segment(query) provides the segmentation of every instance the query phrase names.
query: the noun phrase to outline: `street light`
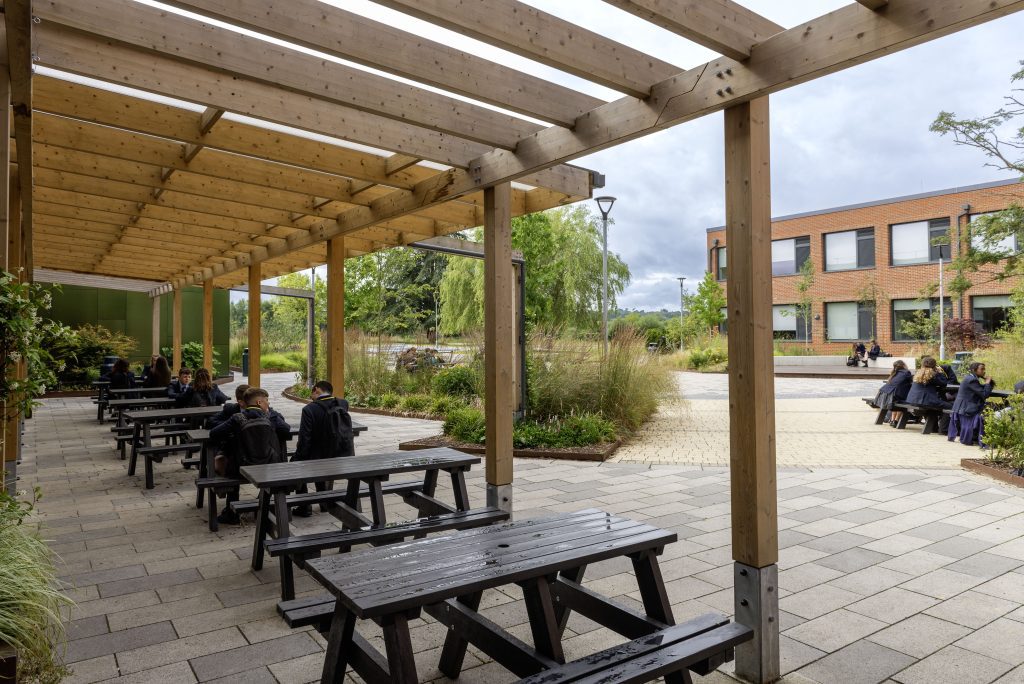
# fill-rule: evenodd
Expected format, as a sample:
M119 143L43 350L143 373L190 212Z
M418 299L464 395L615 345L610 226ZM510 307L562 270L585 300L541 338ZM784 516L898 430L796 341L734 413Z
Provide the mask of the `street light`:
M680 315L680 335L679 348L682 349L683 341L684 316L685 312L685 284L686 276L681 277L676 277L680 285L680 300L681 304Z
M603 250L602 273L603 292L602 303L602 328L603 350L605 358L608 352L608 314L607 310L608 292L608 281L607 270L608 258L607 239L608 217L616 198L609 196L602 196L595 199L602 217L603 229Z

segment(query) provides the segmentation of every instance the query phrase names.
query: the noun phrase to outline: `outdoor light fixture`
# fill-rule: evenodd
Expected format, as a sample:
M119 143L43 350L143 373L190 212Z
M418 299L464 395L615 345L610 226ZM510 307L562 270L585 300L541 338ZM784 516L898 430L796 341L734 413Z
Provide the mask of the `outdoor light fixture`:
M608 290L607 265L607 238L608 216L617 198L610 196L602 196L595 199L602 217L603 229L603 251L602 274L603 291L602 306L602 335L604 356L607 356L608 346L608 323L607 312Z

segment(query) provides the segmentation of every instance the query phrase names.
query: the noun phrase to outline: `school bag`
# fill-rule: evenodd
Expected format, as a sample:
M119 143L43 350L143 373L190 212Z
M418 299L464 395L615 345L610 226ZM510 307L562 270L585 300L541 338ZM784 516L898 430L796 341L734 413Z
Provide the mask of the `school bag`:
M329 406L325 406L326 412L325 422L328 434L325 440L325 445L329 451L329 457L354 456L354 438L351 418L347 408L347 403L335 399Z
M241 458L241 465L260 465L282 462L281 446L276 430L267 416L251 417L242 411L231 418L237 423L238 447L238 453Z

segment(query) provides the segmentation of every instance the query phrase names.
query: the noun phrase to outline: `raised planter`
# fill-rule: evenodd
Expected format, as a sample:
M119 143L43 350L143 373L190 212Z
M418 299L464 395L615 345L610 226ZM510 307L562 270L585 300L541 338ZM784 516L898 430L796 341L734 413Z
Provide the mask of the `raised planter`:
M563 448L558 449L548 448L514 449L513 457L590 461L603 462L612 455L622 442L617 440L613 442L598 444L585 447ZM398 448L403 451L410 451L440 447L449 447L470 454L485 454L485 445L460 442L449 438L443 435L434 436L400 443Z
M413 413L390 409L377 408L357 407L350 406L349 413L356 413L394 417L423 419L428 420L445 421L445 416L426 413ZM300 403L307 404L312 400L295 395L289 387L281 392L284 397Z
M970 459L966 458L961 460L961 466L976 473L992 478L1004 483L1024 488L1024 476L1018 475L1009 467L994 463L986 459Z

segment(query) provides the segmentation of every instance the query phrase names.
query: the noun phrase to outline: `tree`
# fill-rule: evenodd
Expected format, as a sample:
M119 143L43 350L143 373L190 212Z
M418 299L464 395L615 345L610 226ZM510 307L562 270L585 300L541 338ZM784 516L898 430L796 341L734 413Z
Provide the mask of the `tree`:
M804 339L806 348L810 346L810 333L812 324L813 306L816 300L812 294L815 272L812 260L807 258L800 268L800 278L797 282L796 287L798 295L795 307L795 315L803 321L805 334Z
M512 247L522 252L526 266L524 314L528 325L547 328L593 328L598 322L602 292L602 242L597 220L585 206L578 205L540 213L530 214L512 219ZM452 257L440 281L441 329L445 334L460 334L483 324L483 260L460 257ZM608 254L609 311L615 311L615 297L622 292L630 279L628 266L614 253ZM483 231L478 229L472 234L476 241L484 240Z
M989 115L978 118L958 118L954 113L942 111L930 126L931 131L944 135L951 134L955 144L968 146L982 151L991 161L985 165L1024 174L1024 157L1019 157L1024 151L1024 127L1020 127L1007 139L1002 133L1016 119L1024 117L1024 87L1011 87L1010 94L1004 97L1004 106ZM950 286L950 292L955 295L964 292L973 285L967 273L979 273L984 266L1002 263L1002 268L985 270L986 282L1024 274L1024 262L1019 254L1009 254L998 246L1006 237L1015 236L1017 245L1024 244L1024 207L1014 202L1005 210L977 217L970 224L969 237L971 246L952 261L952 267L957 274ZM1011 83L1024 82L1024 68L1011 75Z
M873 339L877 337L877 313L880 309L888 307L889 297L887 293L879 287L874 275L866 277L856 295L858 304L872 307L871 328L870 337Z
M687 324L683 326L682 334L685 340L688 331L699 331L708 335L714 335L718 327L726 318L722 311L727 305L725 294L713 274L709 271L699 283L695 295L686 295Z

